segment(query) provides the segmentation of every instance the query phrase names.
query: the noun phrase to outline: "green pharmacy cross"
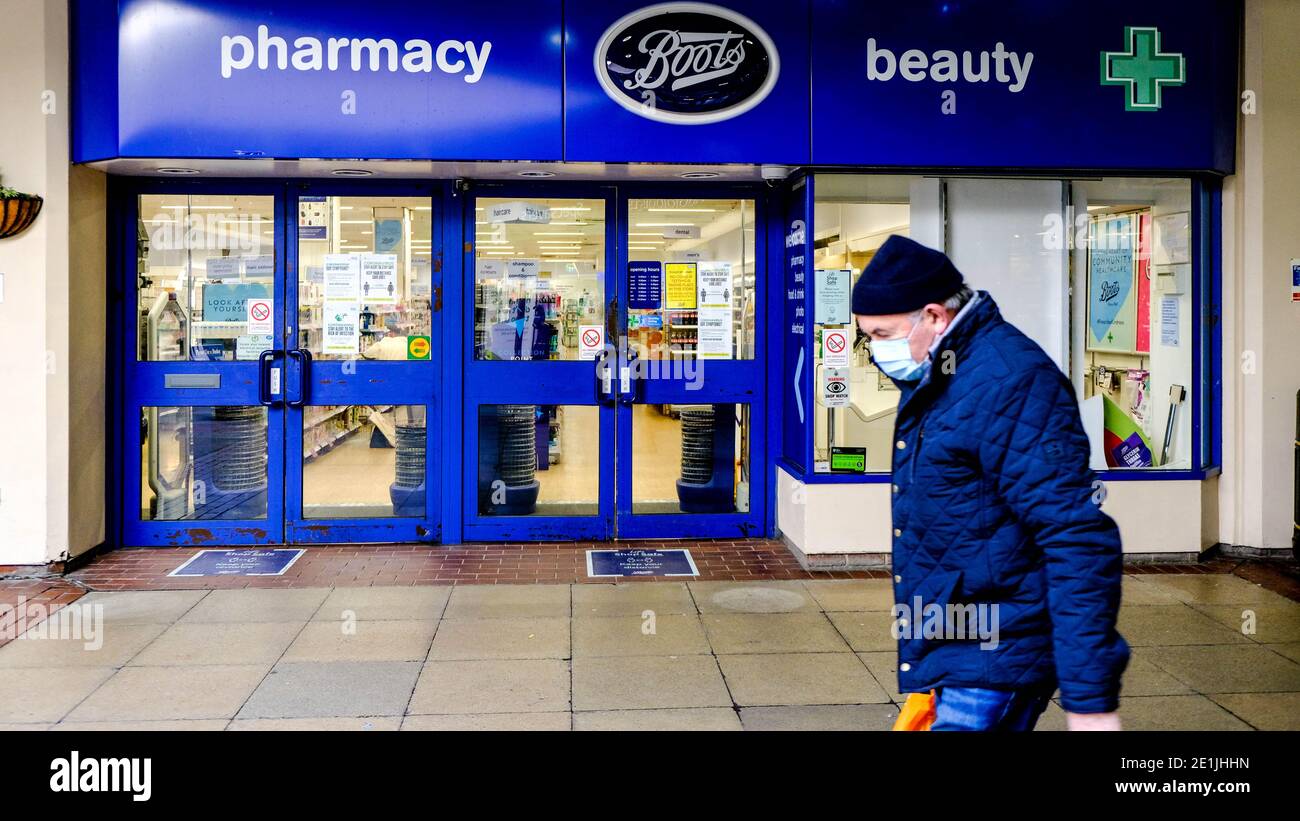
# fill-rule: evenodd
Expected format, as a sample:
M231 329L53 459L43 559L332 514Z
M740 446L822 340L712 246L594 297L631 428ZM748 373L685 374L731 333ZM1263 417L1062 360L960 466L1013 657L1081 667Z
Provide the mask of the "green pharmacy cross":
M1160 52L1160 31L1153 27L1125 27L1127 51L1101 53L1101 85L1127 86L1126 111L1158 111L1162 105L1162 90L1165 85L1177 86L1185 84L1186 72L1186 60L1182 54Z

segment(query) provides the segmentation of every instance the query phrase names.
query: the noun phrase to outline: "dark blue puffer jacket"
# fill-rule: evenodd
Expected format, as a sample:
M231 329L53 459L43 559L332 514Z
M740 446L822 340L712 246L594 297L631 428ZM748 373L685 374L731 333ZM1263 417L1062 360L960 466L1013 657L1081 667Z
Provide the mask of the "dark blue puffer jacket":
M916 597L954 614L953 605L997 605L997 649L982 649L970 619L965 641L952 639L960 625L950 617L945 639L923 629L924 610L911 613L912 628L900 628L899 675L901 692L919 692L942 686L1006 688L1059 684L1063 708L1076 714L1116 710L1121 677L1130 652L1115 628L1121 592L1122 551L1117 525L1095 503L1088 444L1070 382L1035 343L1003 319L991 296L980 291L980 297L942 339L926 376L918 382L902 383L893 454L893 559L896 603L915 610Z

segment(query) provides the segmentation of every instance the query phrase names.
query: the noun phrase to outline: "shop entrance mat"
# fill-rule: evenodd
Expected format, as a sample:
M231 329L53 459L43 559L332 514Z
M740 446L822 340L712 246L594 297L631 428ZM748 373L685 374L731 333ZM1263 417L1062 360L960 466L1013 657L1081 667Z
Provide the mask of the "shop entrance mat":
M688 549L650 550L587 550L587 572L589 577L681 576L696 577L700 574Z
M305 549L209 549L201 550L167 575L174 577L229 576L281 576L304 554Z

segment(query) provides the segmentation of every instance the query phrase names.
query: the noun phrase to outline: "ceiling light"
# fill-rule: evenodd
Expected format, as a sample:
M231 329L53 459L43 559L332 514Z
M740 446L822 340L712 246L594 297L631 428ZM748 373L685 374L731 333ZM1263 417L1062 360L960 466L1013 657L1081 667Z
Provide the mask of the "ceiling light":
M518 172L518 176L529 178L547 178L556 176L553 172L538 170L529 170Z
M719 172L704 171L690 171L676 175L682 179L694 180L711 179L717 178L721 176Z
M198 169L179 167L161 167L155 170L159 173L169 175L196 175L201 173Z
M368 177L373 175L373 172L365 169L337 169L330 172L332 176L343 177Z

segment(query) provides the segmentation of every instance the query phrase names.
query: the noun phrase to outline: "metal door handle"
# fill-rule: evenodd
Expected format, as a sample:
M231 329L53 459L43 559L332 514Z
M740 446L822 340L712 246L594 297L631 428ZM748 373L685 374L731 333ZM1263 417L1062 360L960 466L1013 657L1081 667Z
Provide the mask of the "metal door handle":
M289 350L285 353L289 359L296 360L299 364L298 394L296 398L286 400L286 406L300 408L309 402L310 394L310 375L312 360L312 356L307 349L298 348Z
M620 386L619 401L625 405L633 405L637 400L636 392L640 381L633 378L632 367L639 357L637 351L629 350L625 361L620 368Z
M275 350L265 350L259 354L259 372L258 383L259 400L262 405L269 407L273 407L276 401L270 385L271 373L271 365L282 353Z
M609 355L609 350L601 350L595 358L596 366L597 398L602 405L613 400L613 380L612 369L608 361Z

